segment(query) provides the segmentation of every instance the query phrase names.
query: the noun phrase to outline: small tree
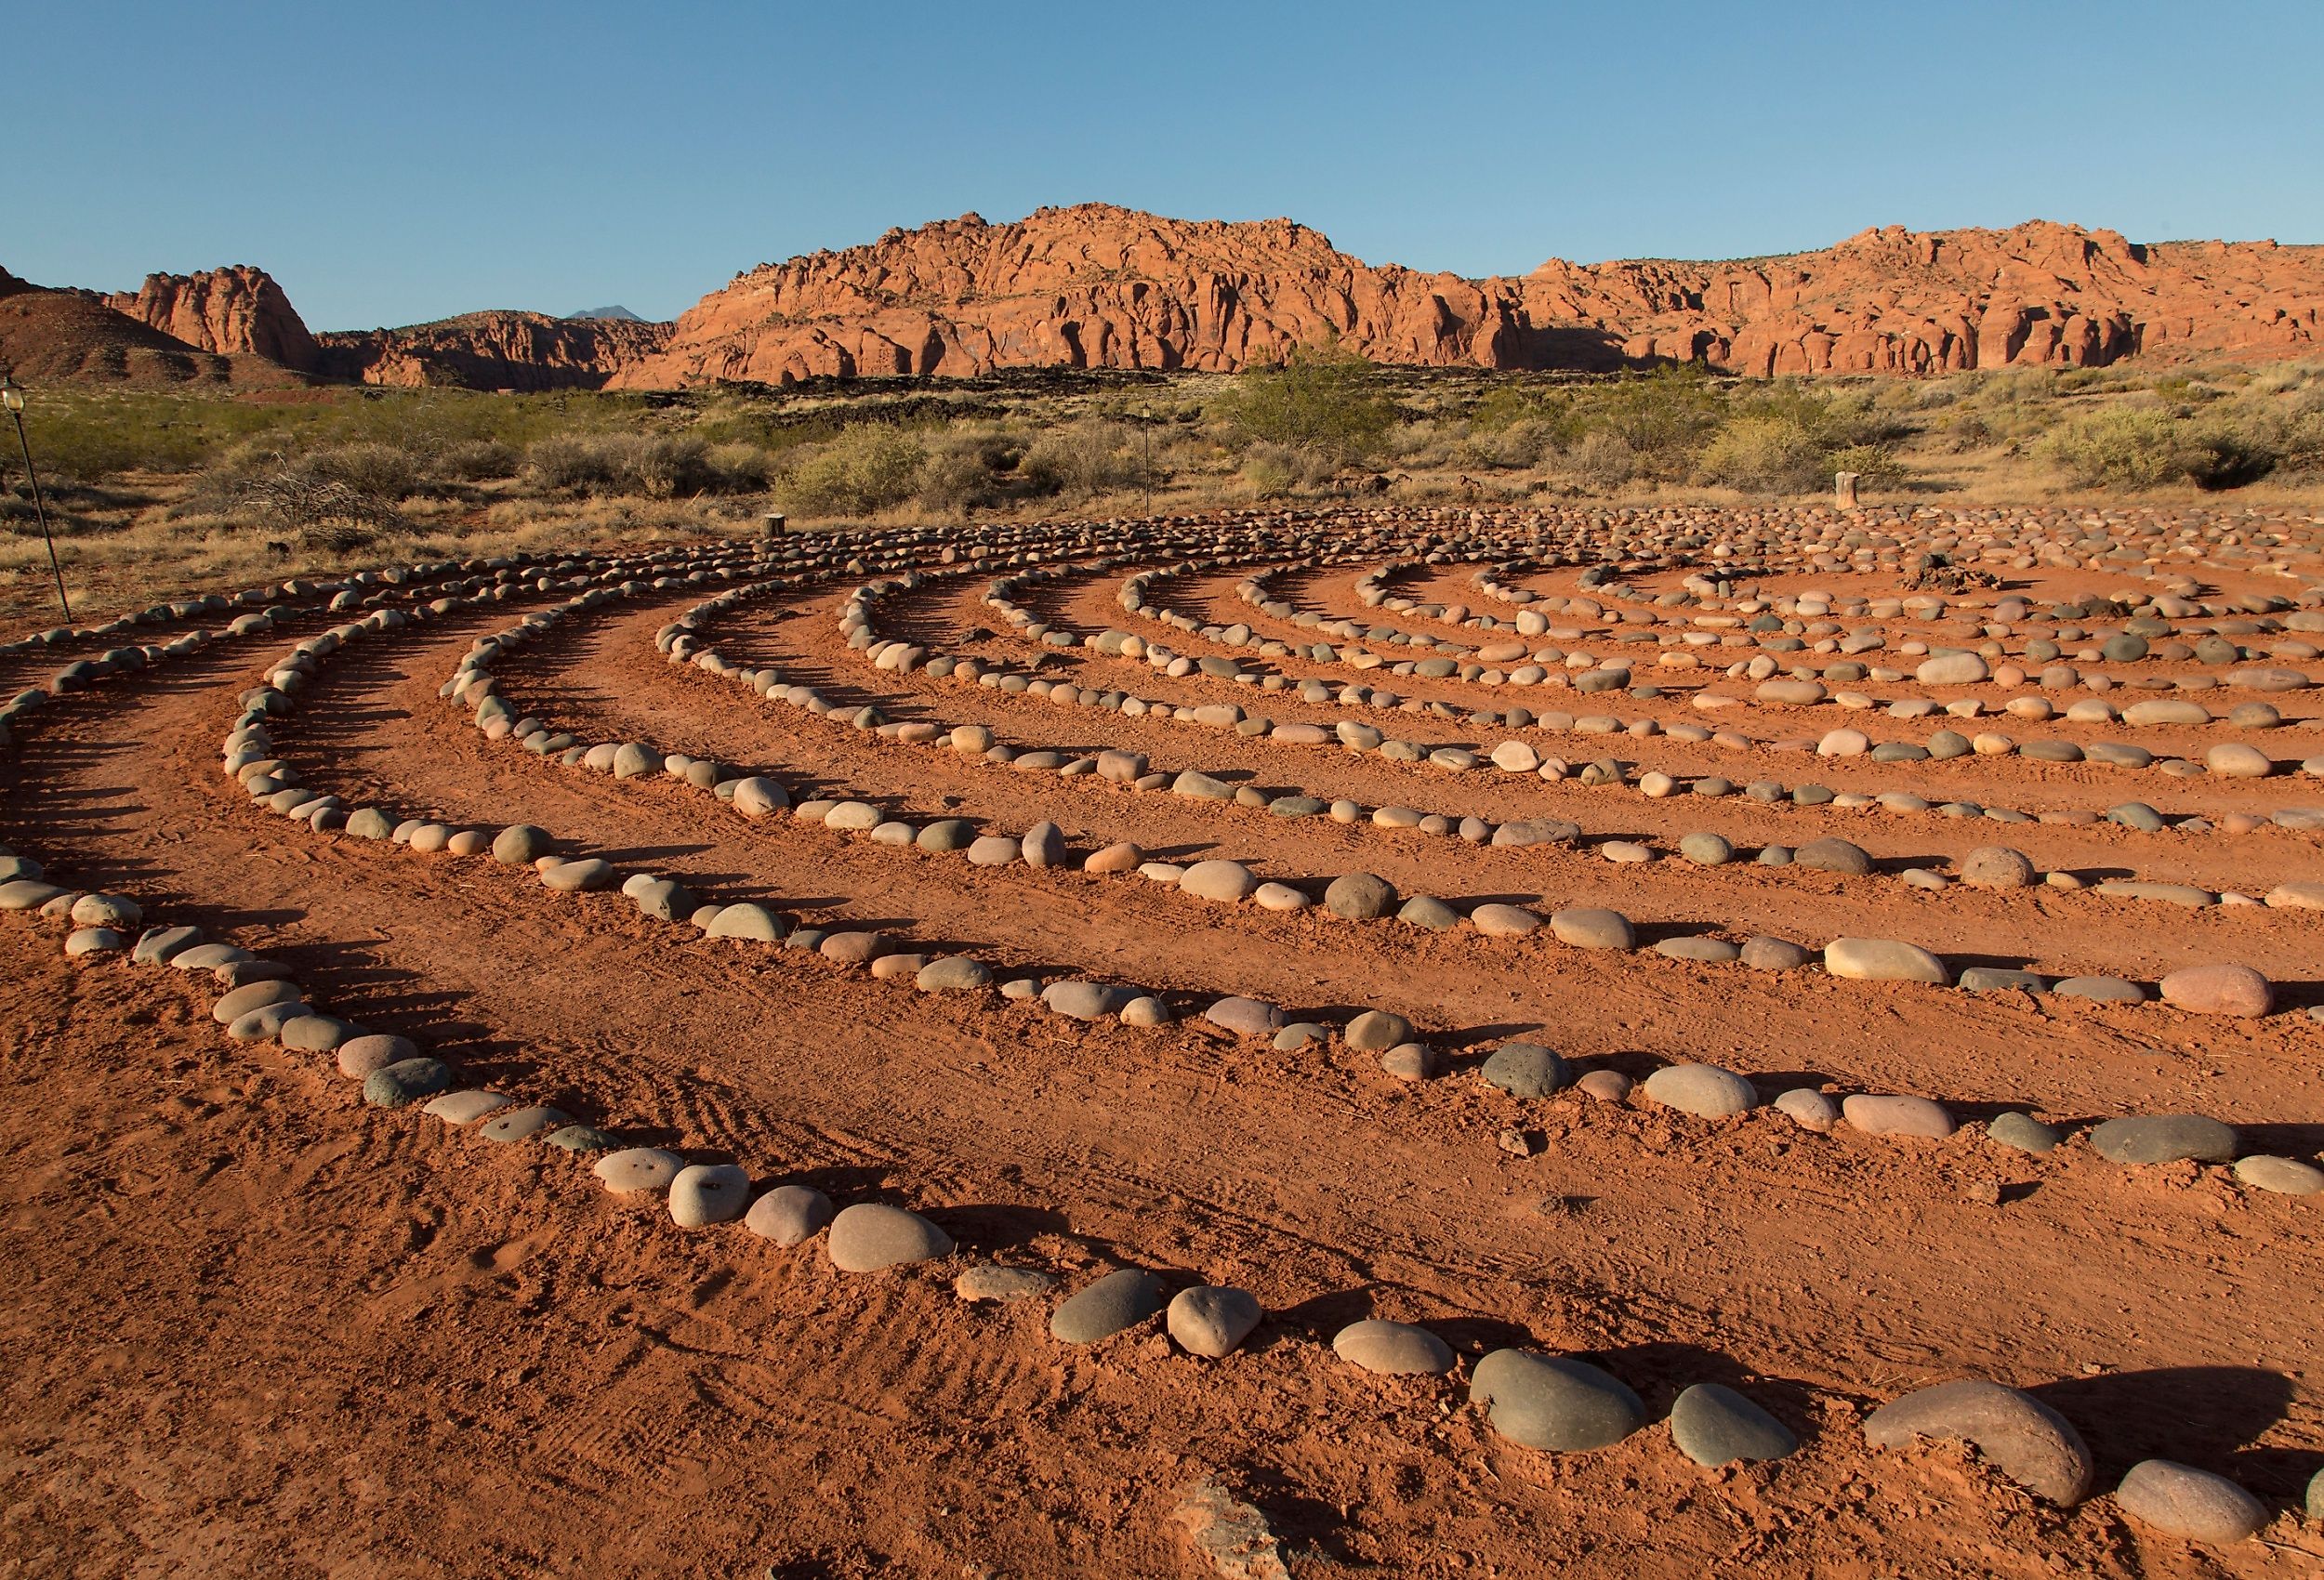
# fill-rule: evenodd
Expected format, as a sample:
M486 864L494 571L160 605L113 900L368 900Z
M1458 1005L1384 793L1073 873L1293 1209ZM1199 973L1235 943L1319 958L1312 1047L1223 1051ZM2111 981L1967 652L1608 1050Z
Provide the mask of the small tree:
M1284 360L1255 364L1244 372L1220 408L1231 441L1238 451L1258 444L1274 444L1315 454L1336 468L1376 454L1397 417L1394 405L1380 388L1378 370L1370 362L1335 343L1321 347L1295 347Z

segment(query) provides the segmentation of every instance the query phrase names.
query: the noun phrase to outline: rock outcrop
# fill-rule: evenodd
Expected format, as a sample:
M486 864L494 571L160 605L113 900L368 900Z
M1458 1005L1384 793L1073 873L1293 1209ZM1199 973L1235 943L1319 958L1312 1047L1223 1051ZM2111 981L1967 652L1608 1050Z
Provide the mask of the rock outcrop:
M197 349L229 355L254 355L296 371L315 375L322 370L322 349L278 283L260 268L238 265L185 275L149 274L136 292L113 293L102 298L109 307Z
M0 364L26 384L99 384L164 388L194 387L218 389L292 387L309 382L304 376L257 356L221 354L201 349L117 310L94 292L38 287L0 270Z
M1081 204L997 226L972 215L746 271L680 317L666 346L613 374L614 387L670 388L721 379L780 383L823 375L974 375L1027 366L1233 370L1331 337L1380 362L1595 370L1694 359L1750 375L1934 371L2012 365L2097 365L2123 359L2269 358L2314 354L2324 312L2324 249L2251 243L2133 244L2114 232L2038 221L2002 230L1871 230L1823 251L1726 263L1636 260L1581 266L1552 259L1525 277L1475 280L1364 263L1287 218L1247 223L1177 221L1103 204Z
M667 323L608 318L557 318L532 312L501 310L480 312L412 327L324 334L321 351L323 372L329 377L367 384L403 387L445 386L480 389L532 391L599 388L663 349L672 327Z

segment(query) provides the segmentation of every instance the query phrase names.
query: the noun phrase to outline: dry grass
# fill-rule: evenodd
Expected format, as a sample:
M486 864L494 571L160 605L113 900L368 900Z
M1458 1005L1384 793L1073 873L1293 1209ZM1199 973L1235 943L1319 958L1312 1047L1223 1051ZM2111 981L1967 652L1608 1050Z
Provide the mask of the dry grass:
M719 388L658 402L623 395L489 396L453 391L320 390L291 400L36 390L27 419L48 476L60 561L77 611L99 614L183 590L237 586L390 561L599 546L756 530L766 511L786 510L795 527L1189 510L1333 496L1416 505L1731 503L1821 497L1837 468L1867 474L1868 500L2000 504L2234 501L2265 508L2324 507L2324 366L2014 370L1920 380L1744 381L1681 370L1606 378L1333 364L1321 375L1025 375L951 384L881 380L795 392ZM53 610L46 559L20 472L0 454L0 614L18 628Z

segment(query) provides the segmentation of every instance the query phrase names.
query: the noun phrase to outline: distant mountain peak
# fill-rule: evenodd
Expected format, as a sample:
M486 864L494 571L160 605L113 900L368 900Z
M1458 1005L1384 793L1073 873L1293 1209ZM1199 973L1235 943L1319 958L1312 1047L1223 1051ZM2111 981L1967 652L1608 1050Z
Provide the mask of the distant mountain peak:
M647 322L641 316L620 305L611 305L574 312L564 316L574 320L606 320L640 323Z

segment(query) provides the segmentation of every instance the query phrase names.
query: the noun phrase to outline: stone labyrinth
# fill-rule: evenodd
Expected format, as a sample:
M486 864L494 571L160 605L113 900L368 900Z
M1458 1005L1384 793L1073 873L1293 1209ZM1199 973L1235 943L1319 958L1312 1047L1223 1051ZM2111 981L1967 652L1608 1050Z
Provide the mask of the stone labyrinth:
M271 1045L370 1107L355 1124L429 1130L449 1167L522 1148L660 1227L674 1264L710 1236L750 1236L748 1256L825 1259L847 1288L930 1280L993 1323L1038 1310L1050 1342L1248 1389L1297 1363L1301 1409L1401 1418L1419 1442L1463 1412L1530 1455L1690 1460L1783 1496L1787 1474L1861 1489L1924 1455L1951 1456L1973 1527L2021 1501L2051 1542L2312 1540L2324 1416L2298 1377L2312 1351L2324 1109L2324 534L2308 521L2208 512L1690 510L1339 511L803 535L627 554L416 565L187 599L7 645L5 907L85 970L144 973L157 995L199 992L221 1038ZM1238 1543L1224 1572L1283 1573L1250 1510L1207 1488Z

